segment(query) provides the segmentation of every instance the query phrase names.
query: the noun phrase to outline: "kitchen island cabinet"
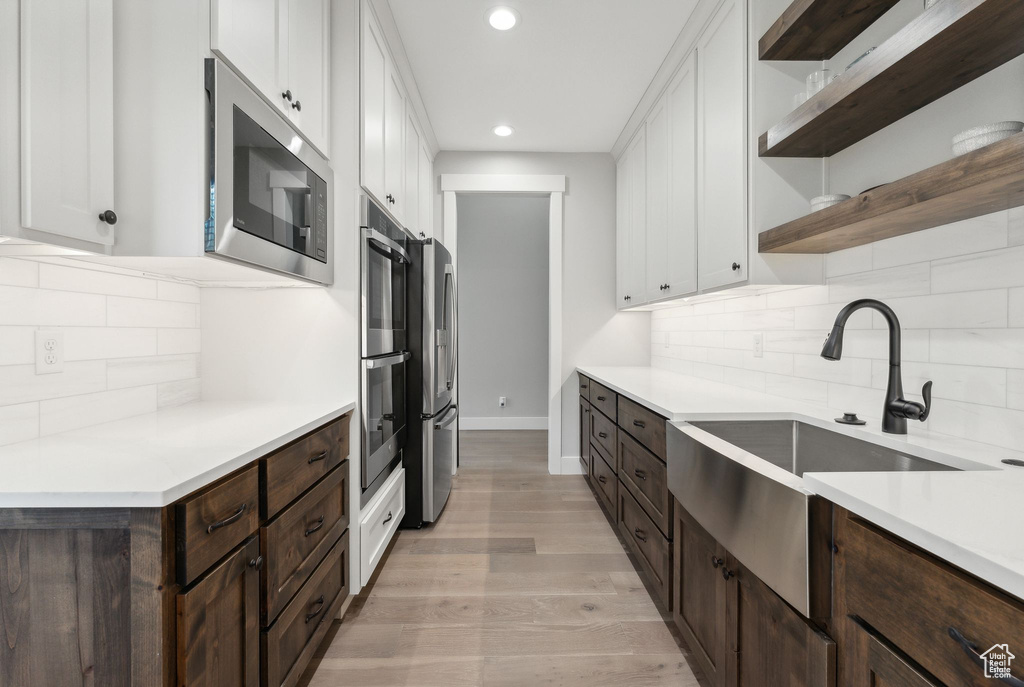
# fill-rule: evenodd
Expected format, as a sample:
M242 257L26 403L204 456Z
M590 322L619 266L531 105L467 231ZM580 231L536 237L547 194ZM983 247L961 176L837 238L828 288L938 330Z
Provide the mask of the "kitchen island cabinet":
M0 633L0 686L83 684L83 678L106 687L163 685L271 687L294 686L349 594L349 411L162 507L0 508ZM280 466L297 462L288 479L267 480Z

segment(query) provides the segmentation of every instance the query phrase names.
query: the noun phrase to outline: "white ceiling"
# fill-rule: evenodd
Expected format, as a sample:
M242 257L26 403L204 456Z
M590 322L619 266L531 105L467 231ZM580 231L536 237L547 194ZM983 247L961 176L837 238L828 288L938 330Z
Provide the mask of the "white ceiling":
M441 150L496 150L578 152L609 152L692 11L697 0L389 0L391 8ZM497 5L511 6L521 14L521 22L511 31L498 32L485 22L485 11ZM514 136L497 138L490 130L501 122L515 127Z

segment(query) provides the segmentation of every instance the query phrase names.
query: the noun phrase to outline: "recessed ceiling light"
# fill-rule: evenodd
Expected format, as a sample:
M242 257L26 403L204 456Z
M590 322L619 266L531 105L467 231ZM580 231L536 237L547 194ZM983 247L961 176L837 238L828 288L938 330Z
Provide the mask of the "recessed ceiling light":
M495 30L504 31L514 28L520 19L519 13L510 7L500 6L489 9L485 16L488 22Z
M500 137L506 137L511 136L514 132L513 127L506 125L496 125L492 130L494 134Z

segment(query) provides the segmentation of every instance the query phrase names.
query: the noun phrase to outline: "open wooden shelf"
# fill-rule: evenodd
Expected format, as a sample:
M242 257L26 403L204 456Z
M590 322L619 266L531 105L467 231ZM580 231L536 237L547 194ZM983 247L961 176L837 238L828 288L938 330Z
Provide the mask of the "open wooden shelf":
M899 0L795 0L759 41L759 60L821 60L830 59L883 14L897 4Z
M758 234L759 251L763 253L827 253L1024 205L1024 133L1022 133L862 194L844 202Z
M1012 59L1024 53L1024 0L941 0L918 17L760 137L759 154L763 157L829 157Z

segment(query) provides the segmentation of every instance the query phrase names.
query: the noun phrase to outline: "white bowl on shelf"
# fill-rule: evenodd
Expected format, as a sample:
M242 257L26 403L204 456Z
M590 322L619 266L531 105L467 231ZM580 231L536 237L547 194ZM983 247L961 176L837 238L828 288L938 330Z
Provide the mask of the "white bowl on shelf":
M995 143L1010 137L1024 130L1024 122L1016 121L1004 121L996 123L973 128L965 131L953 137L952 142L953 156L960 156Z
M850 196L845 194L831 194L829 195L823 195L811 199L811 207L813 213L823 209L836 205L850 199Z

